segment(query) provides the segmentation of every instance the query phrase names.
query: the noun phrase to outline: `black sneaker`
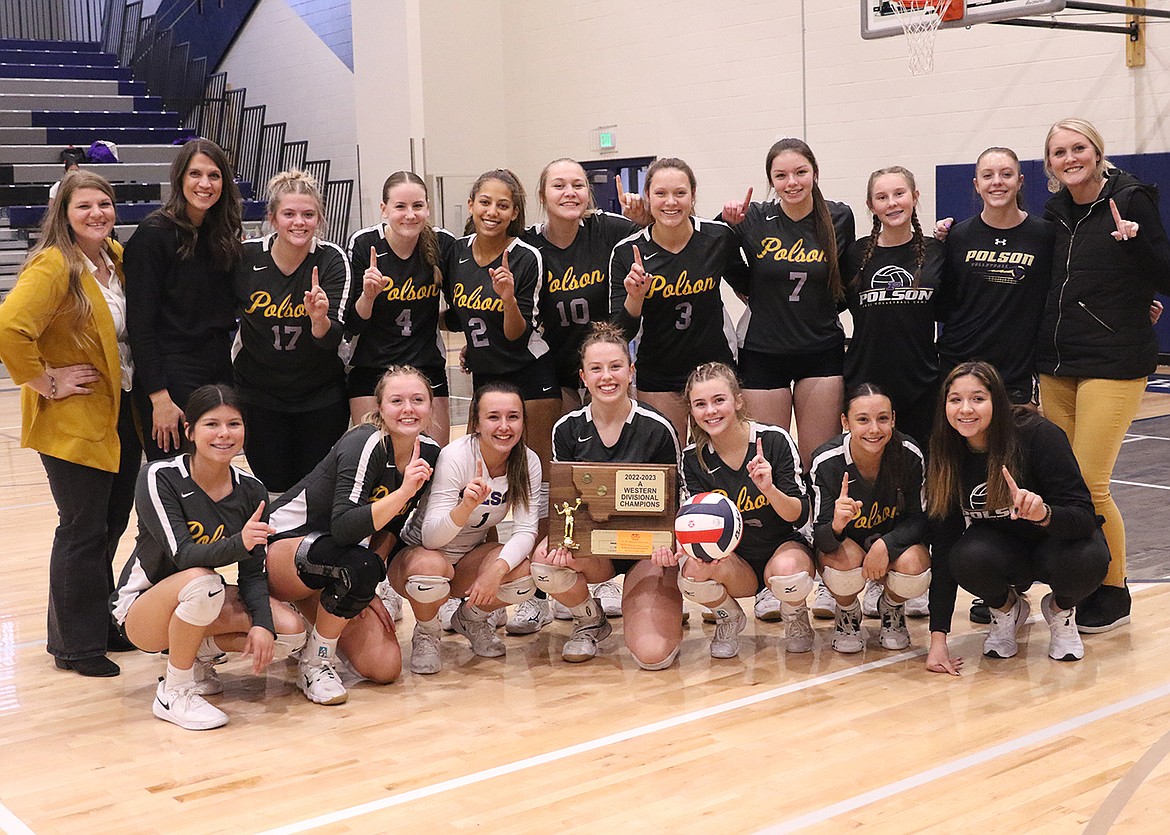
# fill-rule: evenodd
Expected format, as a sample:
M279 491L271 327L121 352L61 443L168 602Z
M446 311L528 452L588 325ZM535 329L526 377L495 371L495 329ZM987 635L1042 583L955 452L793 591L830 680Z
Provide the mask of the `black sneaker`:
M1088 634L1105 633L1130 622L1131 596L1126 586L1121 587L1102 585L1079 604L1076 608L1076 623L1079 632Z
M975 598L972 602L970 609L969 618L970 622L978 624L991 624L991 619L990 608L981 598Z

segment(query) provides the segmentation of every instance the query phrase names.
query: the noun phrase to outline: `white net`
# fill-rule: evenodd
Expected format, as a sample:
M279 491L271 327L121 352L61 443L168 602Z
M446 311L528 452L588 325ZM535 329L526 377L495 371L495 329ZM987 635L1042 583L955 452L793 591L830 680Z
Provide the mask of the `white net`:
M909 66L911 74L918 76L933 72L935 36L944 16L951 5L952 0L890 0L890 4L907 38L909 55Z

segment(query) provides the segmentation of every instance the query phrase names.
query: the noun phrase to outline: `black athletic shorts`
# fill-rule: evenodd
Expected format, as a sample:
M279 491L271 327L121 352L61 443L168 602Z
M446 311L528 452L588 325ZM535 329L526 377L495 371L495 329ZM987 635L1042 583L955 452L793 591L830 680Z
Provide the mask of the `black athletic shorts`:
M349 372L347 378L347 395L349 399L373 396L377 384L385 372L384 368L352 367ZM419 369L427 379L432 391L433 397L449 397L449 389L445 368L438 366Z
M512 383L520 389L522 400L526 401L561 398L560 387L557 377L554 363L550 355L546 354L517 371L506 374L473 373L473 388L477 390L485 383L500 381Z
M741 349L739 355L739 369L743 388L751 390L771 390L789 388L802 379L810 378L843 376L844 347L840 346L820 352L788 355L777 355Z

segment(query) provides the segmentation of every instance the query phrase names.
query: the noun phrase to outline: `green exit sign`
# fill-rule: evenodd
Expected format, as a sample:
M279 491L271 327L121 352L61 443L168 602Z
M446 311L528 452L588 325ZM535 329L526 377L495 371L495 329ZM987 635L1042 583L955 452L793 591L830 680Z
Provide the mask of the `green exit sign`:
M599 133L599 149L603 151L606 150L612 150L616 148L616 139L614 133L611 131L603 131Z

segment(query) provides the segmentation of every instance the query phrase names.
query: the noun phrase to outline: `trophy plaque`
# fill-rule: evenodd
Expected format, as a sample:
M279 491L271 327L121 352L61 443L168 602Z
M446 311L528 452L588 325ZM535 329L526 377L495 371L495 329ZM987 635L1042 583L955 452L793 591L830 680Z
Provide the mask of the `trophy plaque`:
M674 547L673 525L678 510L677 469L674 465L612 463L606 464L553 462L551 466L550 491L549 548L566 547L577 557L603 557L627 559L646 559L659 547Z

